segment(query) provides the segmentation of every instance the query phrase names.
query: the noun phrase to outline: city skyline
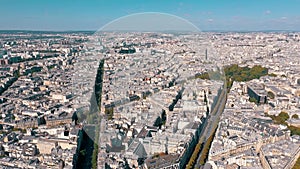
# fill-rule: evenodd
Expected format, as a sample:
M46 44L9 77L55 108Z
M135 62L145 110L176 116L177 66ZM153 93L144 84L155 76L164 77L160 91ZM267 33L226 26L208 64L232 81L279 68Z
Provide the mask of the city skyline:
M224 1L168 0L161 1L115 0L108 1L100 0L47 0L43 1L31 0L1 0L0 23L0 168L48 168L71 169L201 169L300 169L300 14L299 10L300 0L270 0L258 1L228 0Z

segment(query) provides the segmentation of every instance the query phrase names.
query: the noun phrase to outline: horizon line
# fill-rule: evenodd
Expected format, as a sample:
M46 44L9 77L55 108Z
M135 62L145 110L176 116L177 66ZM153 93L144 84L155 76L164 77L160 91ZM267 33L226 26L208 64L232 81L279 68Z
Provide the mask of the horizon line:
M215 29L216 30L211 29L213 30L202 30L198 32L300 32L300 30L278 29L279 30L274 29L256 30L221 30ZM27 32L25 31L32 32L99 32L99 30L74 30L52 30L26 29L0 29L0 32L5 32L5 31L9 32L10 31L14 32L18 31L23 32L21 31ZM108 31L102 31L105 32L152 32L148 30L111 30ZM181 32L189 32L187 31L181 30L183 31L177 30L162 30L158 31L153 31L153 32L167 32L169 31L176 32L174 31Z

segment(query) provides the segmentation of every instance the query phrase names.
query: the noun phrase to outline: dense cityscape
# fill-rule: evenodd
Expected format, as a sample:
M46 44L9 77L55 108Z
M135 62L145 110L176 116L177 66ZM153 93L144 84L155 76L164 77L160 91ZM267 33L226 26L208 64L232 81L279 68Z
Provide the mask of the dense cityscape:
M186 33L148 32L84 32L0 31L0 166L7 168L138 168L146 169L155 168L202 168L209 169L246 168L295 169L300 167L300 86L300 32L212 32Z

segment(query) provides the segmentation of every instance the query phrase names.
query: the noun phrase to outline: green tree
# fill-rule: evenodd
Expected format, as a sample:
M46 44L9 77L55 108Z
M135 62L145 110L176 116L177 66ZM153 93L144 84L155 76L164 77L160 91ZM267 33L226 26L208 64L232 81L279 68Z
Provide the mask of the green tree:
M113 107L109 107L111 108L105 108L105 113L108 119L109 120L113 119L114 110Z
M277 75L273 73L269 74L267 74L271 77L277 77Z
M300 167L300 157L299 157L296 162L292 169L299 169Z
M279 116L281 120L284 121L288 120L289 118L289 117L288 113L282 111L278 116L278 118Z
M289 126L288 125L288 129L291 131L291 135L300 135L300 128L295 126L291 126L293 125Z
M254 103L258 103L258 102L255 98L251 97L250 96L249 101Z
M294 119L299 119L299 116L297 114L293 114L292 117Z
M80 153L83 157L84 156L86 155L86 150L84 149L85 150L81 150Z
M272 99L276 98L275 97L274 93L270 91L268 91L267 94L268 97Z
M228 66L227 65L224 69L226 75L227 85L228 88L231 88L233 80L234 81L240 81L238 82L245 81L250 81L250 80L259 78L262 76L268 75L268 69L263 67L259 65L253 66L252 68L246 67L240 67L236 64Z

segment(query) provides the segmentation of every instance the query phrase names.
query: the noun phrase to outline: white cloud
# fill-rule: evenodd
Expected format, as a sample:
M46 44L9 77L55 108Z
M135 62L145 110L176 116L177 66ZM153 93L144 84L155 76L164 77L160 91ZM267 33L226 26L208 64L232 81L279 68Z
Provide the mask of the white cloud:
M272 11L268 10L263 13L267 15L271 14L271 12Z
M215 20L211 19L206 20L209 22L213 22Z
M281 17L281 20L286 20L288 18L286 17Z

